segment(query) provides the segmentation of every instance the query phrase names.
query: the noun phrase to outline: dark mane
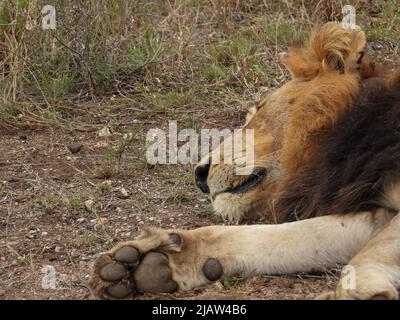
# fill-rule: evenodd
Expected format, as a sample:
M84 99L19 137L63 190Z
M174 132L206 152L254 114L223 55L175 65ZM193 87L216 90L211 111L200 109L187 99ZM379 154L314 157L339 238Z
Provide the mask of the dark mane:
M363 81L358 100L354 106L344 113L329 134L325 142L318 150L313 160L300 170L299 174L284 182L276 196L274 208L279 221L289 221L308 218L323 215L354 212L366 210L372 210L385 206L382 201L385 187L390 183L400 181L400 72L398 71L386 79L382 78L371 78Z

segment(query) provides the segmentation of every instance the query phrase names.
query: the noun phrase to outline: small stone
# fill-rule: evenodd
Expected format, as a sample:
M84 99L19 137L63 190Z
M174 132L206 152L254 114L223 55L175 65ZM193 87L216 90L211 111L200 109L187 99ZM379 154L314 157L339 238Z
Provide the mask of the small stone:
M125 188L121 187L122 188L118 188L119 194L118 196L120 197L118 198L125 199L129 198L129 194L130 195L128 191Z
M98 136L101 137L108 137L112 136L112 134L111 129L107 126L103 127L98 133Z
M78 223L82 223L86 221L86 219L84 218L81 218L77 219L77 221Z
M33 239L37 238L38 234L38 231L36 230L30 230L27 235L27 238L32 239Z
M90 199L88 200L86 200L84 204L85 205L85 209L88 211L92 211L94 203L94 200Z
M44 237L48 235L48 233L46 232L42 232L41 235L42 236Z
M68 148L70 151L70 152L74 154L79 152L81 150L82 146L82 144L78 143L73 143L69 145Z
M104 225L108 223L108 219L105 217L100 217L98 220L99 224Z
M62 249L60 246L56 246L55 248L55 252L58 253L60 253Z

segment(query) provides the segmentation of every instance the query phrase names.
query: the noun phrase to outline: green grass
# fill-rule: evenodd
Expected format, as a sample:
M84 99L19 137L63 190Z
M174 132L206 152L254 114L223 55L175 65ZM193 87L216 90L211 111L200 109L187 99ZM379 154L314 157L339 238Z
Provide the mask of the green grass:
M145 101L146 105L152 108L154 112L172 113L176 110L187 108L190 106L194 98L194 94L192 90L189 90L185 92L177 92L173 91L162 93L152 93L147 96L147 101Z
M47 212L51 212L52 211L56 208L62 203L60 199L56 195L49 193L39 196L35 199L35 203L38 208L43 209Z
M103 195L104 195L110 192L111 188L111 185L107 183L100 183L96 185L97 190L99 190L100 194Z
M358 18L360 24L364 26L364 29L366 33L368 40L379 40L388 42L392 42L393 44L397 45L400 40L400 32L399 28L400 22L400 7L393 2L380 1L376 1L375 6L377 6L370 9L374 12L372 19L370 15L371 13L367 11L365 12L361 12Z
M232 277L223 277L220 281L224 288L224 289L229 290L233 290L237 289L241 282L242 284L243 280L242 278Z
M17 261L19 265L25 265L33 267L32 266L34 265L34 261L35 255L31 253L27 253L29 254L25 254L18 257Z
M67 205L68 209L73 210L80 210L85 208L84 198L82 195L76 194L72 194L67 197Z
M9 122L17 123L22 104L35 105L30 109L23 108L22 113L29 111L30 116L51 124L73 129L74 125L69 114L61 109L77 101L94 100L115 96L114 103L122 108L135 107L134 117L139 120L155 120L162 116L177 119L181 128L194 128L203 115L202 111L207 110L209 115L220 114L232 104L243 105L262 87L269 87L274 84L273 79L281 76L277 54L293 44L297 44L307 39L310 30L315 22L323 23L329 18L341 19L340 5L331 7L325 2L300 0L267 2L260 0L224 2L224 10L214 10L222 4L217 0L194 0L169 3L156 0L129 0L122 6L123 1L113 0L82 1L74 5L69 1L56 0L52 2L57 9L57 32L42 30L38 27L28 32L25 28L27 5L25 0L15 5L7 1L0 1L0 23L2 30L0 40L3 44L0 69L0 118ZM380 1L367 5L357 2L357 22L365 28L369 40L387 41L398 47L399 39L400 10L395 1ZM105 177L113 176L114 163L106 163L102 171ZM117 110L98 108L97 113L104 117L111 117ZM398 51L393 50L393 61L397 61ZM232 93L238 99L231 101ZM196 119L196 109L200 113Z
M0 119L11 121L16 121L18 116L20 113L20 108L17 104L13 103L10 101L0 101Z
M97 236L95 233L89 232L78 238L73 240L72 239L71 243L74 247L79 248L83 248L81 247L87 248L95 245L97 241Z
M186 191L182 190L175 190L173 194L167 197L166 202L168 205L175 209L179 209L185 203L187 203L191 201L191 197L190 196Z
M147 66L154 66L162 52L165 45L162 38L158 35L154 33L154 31L147 27L140 31L137 37L136 41L130 44L125 56L124 59L125 64L124 67L126 71L133 70L137 71Z

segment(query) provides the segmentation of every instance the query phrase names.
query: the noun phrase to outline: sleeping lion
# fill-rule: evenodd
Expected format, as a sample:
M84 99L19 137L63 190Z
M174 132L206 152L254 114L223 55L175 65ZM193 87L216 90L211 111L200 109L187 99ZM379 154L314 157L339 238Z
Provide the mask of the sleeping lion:
M364 33L359 29L344 29L338 23L328 23L313 34L305 47L291 49L279 57L291 74L291 80L265 97L258 106L251 109L242 130L254 129L254 169L250 175L236 175L237 164L210 164L211 155L204 157L195 169L196 184L204 192L209 194L216 214L232 222L238 222L252 216L261 216L275 224L228 226L212 226L191 230L145 229L137 239L121 243L107 252L100 254L95 261L90 285L95 296L102 298L125 298L138 292L161 293L188 290L214 282L223 276L279 274L325 270L345 263L354 270L355 282L351 287L341 279L335 291L321 294L322 299L397 299L400 285L400 217L397 213L400 208L400 70L384 75L375 65L364 58L366 41ZM223 149L223 143L211 152L220 153Z

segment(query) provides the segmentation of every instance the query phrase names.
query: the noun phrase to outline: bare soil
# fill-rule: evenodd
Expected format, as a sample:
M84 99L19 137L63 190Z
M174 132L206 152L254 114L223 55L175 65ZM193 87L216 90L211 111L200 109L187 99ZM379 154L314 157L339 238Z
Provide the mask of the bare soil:
M193 184L190 166L166 166L151 168L142 166L143 147L139 139L123 154L119 162L113 165L119 170L107 179L99 175L110 152L122 139L124 132L129 132L129 126L121 127L109 137L99 137L97 132L74 132L48 127L31 125L27 128L9 129L0 131L0 299L92 299L87 287L92 261L97 253L106 250L119 241L135 237L142 225L170 228L183 228L187 229L222 223L211 214L207 197L199 192ZM334 288L338 273L325 273L318 275L304 275L254 277L246 280L228 279L210 286L192 291L160 296L143 295L135 298L143 299L311 299L323 291ZM43 289L43 266L53 266L56 273L56 289ZM82 143L82 150L73 155L67 147L74 142ZM98 184L109 184L109 189L101 191ZM125 199L119 188L123 188L130 193ZM148 129L143 126L137 136L143 136Z

